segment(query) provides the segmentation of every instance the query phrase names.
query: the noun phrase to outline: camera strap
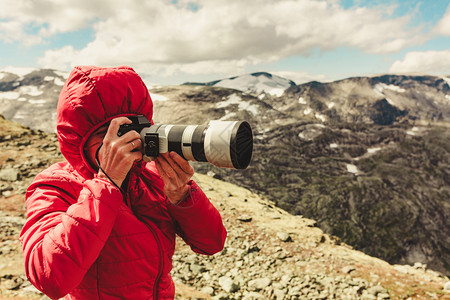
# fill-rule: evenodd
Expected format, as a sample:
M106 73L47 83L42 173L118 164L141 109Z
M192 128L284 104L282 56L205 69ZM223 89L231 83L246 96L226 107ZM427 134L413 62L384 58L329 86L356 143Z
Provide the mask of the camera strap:
M103 142L102 142L96 151L95 155L95 159L97 164L99 168L105 175L114 186L118 188L124 197L126 195L124 190L116 184L102 168L100 165L99 159L98 156L100 150L103 144Z

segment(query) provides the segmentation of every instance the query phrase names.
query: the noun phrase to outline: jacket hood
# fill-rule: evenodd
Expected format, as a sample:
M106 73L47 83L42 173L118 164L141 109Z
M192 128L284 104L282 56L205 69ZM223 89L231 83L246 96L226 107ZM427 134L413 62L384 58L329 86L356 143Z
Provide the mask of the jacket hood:
M151 121L153 112L153 104L147 88L138 74L130 67L123 67L107 68L88 66L78 66L73 69L60 94L57 109L57 134L62 154L75 169L86 178L91 178L96 171L92 169L85 156L83 148L91 133L104 124L119 116L144 115Z

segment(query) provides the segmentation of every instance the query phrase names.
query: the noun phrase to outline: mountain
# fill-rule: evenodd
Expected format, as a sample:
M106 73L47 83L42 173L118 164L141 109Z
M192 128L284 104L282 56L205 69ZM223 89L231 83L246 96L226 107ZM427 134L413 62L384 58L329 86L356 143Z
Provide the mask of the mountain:
M246 93L260 95L264 96L266 94L273 96L281 96L287 88L295 86L295 83L291 80L265 72L257 72L255 73L247 74L209 82L205 83L186 83L183 85L196 85L220 87L239 90Z
M55 132L56 112L56 107L60 91L68 75L67 73L45 69L32 69L20 68L14 69L10 68L8 69L0 70L0 113L8 119L13 120L30 127L40 129L49 132Z
M244 186L267 197L289 212L315 219L319 227L361 250L394 263L424 263L449 275L450 253L449 229L450 211L450 137L449 124L450 94L448 77L420 76L390 76L352 78L330 83L313 82L289 87L281 97L252 95L235 90L196 86L166 87L150 91L165 101L156 101L155 119L168 123L205 123L209 119L229 119L248 120L254 129L255 144L253 160L249 169L241 171L220 169L207 164L195 164L196 170L202 173L214 173L216 177Z
M228 232L225 248L222 252L211 257L195 254L181 239L177 240L172 273L176 287L176 299L410 299L445 299L450 294L450 282L448 278L417 262L414 266L388 264L382 260L367 255L342 242L338 237L327 234L317 226L316 221L300 216L295 216L275 206L273 202L244 188L197 173L194 179L219 210ZM56 135L28 128L0 117L0 146L2 150L0 162L0 299L47 299L27 281L24 271L21 247L18 237L25 220L24 200L25 190L35 175L51 164L63 159L59 152Z
M292 87L286 90L284 97L278 98L272 105L282 111L289 111L291 115L300 118L313 114L315 118L325 122L333 123L340 122L359 122L371 124L386 125L402 122L414 123L414 121L420 122L450 122L450 77L426 76L407 76L385 75L373 77L355 77L329 83L323 83L313 82Z
M254 155L250 167L245 170L220 169L206 163L193 163L197 171L239 185L268 198L276 205L292 213L316 220L319 227L327 233L339 237L346 243L373 256L379 257L391 263L414 264L418 262L443 273L450 274L450 175L450 133L449 129L450 107L450 78L443 76L412 76L385 75L370 77L356 77L328 83L313 82L297 85L284 85L283 94L264 92L236 84L233 88L218 87L211 83L161 87L150 90L155 108L154 122L174 124L206 124L210 120L247 120L254 130ZM0 83L10 88L0 94L1 107L11 107L10 114L14 116L16 102L21 102L18 109L29 114L27 121L30 126L48 131L40 120L50 114L50 108L33 105L34 97L22 92L23 99L2 96L17 93L27 86L23 79L35 76L33 89L52 89L44 79L51 70L37 70L31 75L3 77ZM271 78L263 74L242 77L265 79ZM46 101L56 103L57 96ZM223 82L233 82L237 77Z

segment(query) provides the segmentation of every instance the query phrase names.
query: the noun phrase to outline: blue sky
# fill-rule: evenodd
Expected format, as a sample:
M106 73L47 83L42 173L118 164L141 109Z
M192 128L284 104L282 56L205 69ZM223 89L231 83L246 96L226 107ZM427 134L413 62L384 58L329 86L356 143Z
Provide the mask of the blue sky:
M355 76L366 76L389 73L412 73L444 75L450 76L450 0L421 1L379 0L246 0L156 0L150 1L128 0L81 0L75 1L57 0L30 1L26 0L0 0L0 69L11 67L51 68L69 72L75 65L132 66L150 84L178 84L188 81L208 81L258 71L265 71L286 77L300 83L312 80L329 81Z

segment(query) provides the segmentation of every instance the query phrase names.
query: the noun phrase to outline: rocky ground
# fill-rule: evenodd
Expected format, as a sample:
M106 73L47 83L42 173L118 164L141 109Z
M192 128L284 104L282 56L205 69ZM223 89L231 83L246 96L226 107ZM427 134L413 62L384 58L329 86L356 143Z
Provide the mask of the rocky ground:
M428 269L426 265L418 264L414 266L393 265L355 250L316 227L316 222L301 216L294 216L277 207L271 202L243 188L216 179L212 176L197 174L195 179L221 212L228 232L227 242L223 251L211 257L195 255L180 239L174 259L173 278L176 283L177 299L450 299L450 283L447 277ZM55 136L28 129L0 118L0 193L0 299L48 299L34 288L25 278L22 255L18 237L25 219L24 202L26 188L36 174L51 163L63 159L59 153Z
M284 209L292 214L298 214L316 220L319 227L329 234L338 236L346 243L370 255L375 256L394 264L413 264L418 261L450 277L450 229L448 221L450 217L450 127L433 125L423 126L398 125L388 126L357 124L326 125L297 123L267 132L264 138L255 140L253 159L248 169L238 171L213 167L209 164L196 164L196 171L204 174L211 170L223 180L243 186L275 202L276 206Z

